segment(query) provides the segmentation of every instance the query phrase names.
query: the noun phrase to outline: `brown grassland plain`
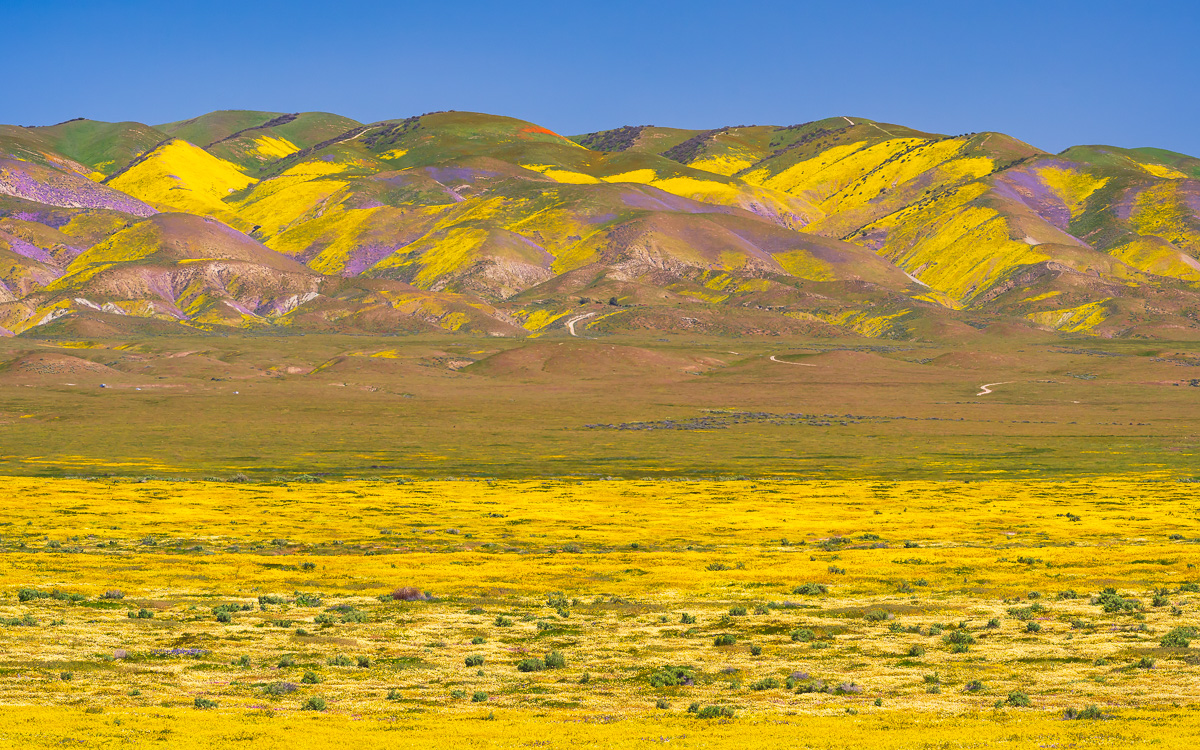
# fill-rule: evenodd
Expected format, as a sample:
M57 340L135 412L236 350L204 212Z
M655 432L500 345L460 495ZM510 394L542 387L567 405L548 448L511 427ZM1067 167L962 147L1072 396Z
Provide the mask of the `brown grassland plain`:
M1196 495L1196 345L1047 340L945 346L869 342L462 340L212 337L134 341L10 340L0 343L0 493L0 746L322 746L348 738L365 747L421 746L948 747L1195 747L1200 627L1200 499Z

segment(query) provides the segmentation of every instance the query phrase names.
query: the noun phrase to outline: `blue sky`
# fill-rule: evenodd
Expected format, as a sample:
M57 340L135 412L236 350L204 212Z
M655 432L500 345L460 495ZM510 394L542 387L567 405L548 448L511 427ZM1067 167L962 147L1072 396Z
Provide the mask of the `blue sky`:
M47 124L75 117L160 123L219 109L325 110L368 122L451 108L519 116L568 135L636 123L705 129L730 124L791 124L845 113L948 134L996 129L1053 152L1080 143L1162 147L1200 156L1200 44L1200 10L1195 2L1054 2L882 2L827 0L822 2L626 0L538 2L217 2L91 2L1 0L9 84L0 100L0 123Z

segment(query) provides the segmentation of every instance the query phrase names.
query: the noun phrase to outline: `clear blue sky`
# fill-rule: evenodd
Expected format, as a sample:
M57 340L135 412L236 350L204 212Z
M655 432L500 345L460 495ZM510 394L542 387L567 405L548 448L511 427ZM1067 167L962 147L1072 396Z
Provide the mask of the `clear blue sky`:
M450 0L337 2L124 2L52 0L0 0L5 56L0 123L47 124L75 117L160 123L219 109L326 110L369 122L447 108L519 116L568 135L636 123L707 129L728 124L788 124L843 114L864 116L938 132L1002 131L1054 152L1077 143L1162 147L1200 156L1200 11L1195 0L932 2L729 0L603 0L546 2Z

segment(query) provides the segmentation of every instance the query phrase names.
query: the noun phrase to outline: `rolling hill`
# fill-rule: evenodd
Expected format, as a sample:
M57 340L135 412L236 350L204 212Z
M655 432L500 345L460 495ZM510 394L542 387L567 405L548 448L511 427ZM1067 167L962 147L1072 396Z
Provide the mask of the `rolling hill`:
M567 138L531 122L480 113L444 112L367 124L334 114L224 111L157 126L77 120L46 127L0 127L0 327L29 335L72 318L145 318L203 330L244 327L283 331L460 331L491 335L600 335L627 330L763 335L785 332L906 338L967 334L991 326L1111 336L1194 337L1200 330L1200 159L1159 149L1077 146L1055 155L999 133L943 135L847 115L793 126L735 126L702 131L639 125Z

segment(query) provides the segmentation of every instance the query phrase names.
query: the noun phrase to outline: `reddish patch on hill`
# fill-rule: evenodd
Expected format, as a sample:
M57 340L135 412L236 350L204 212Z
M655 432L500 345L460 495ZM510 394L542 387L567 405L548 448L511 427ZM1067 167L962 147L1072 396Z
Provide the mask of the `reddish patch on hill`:
M528 133L549 134L558 137L562 137L550 130L539 126L527 126L520 131L523 133Z

